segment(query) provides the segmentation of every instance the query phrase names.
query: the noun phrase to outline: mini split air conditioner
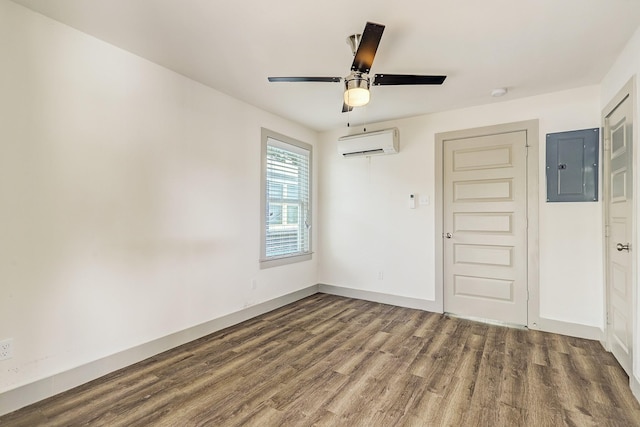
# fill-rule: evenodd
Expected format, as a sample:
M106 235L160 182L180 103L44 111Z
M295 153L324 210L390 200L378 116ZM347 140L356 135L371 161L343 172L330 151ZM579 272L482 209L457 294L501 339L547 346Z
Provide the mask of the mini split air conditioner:
M398 153L399 149L399 132L397 128L392 128L384 130L344 136L339 138L338 143L338 153L345 157L366 156L382 154L389 154Z

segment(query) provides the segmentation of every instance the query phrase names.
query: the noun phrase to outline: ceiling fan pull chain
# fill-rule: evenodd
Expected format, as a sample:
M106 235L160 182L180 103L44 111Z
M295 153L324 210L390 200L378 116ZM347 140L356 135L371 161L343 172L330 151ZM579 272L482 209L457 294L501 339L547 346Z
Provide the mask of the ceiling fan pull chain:
M368 109L366 106L364 109L364 115L362 124L363 128L363 132L365 133L367 132L367 128L366 128L368 121Z

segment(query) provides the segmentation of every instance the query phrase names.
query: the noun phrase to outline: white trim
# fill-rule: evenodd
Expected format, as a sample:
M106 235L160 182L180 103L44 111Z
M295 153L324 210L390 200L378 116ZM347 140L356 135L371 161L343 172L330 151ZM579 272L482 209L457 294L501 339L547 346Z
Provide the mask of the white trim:
M60 373L13 389L0 394L0 416L14 411L31 404L91 381L105 375L186 343L250 319L312 295L318 293L318 286L314 285L309 287L290 293L184 330L126 350Z
M223 329L240 323L317 293L323 293L438 313L442 313L436 301L419 299L325 284L317 284L267 301L193 327L155 340L46 378L16 388L0 394L0 416L73 388L168 350ZM602 337L602 331L598 328L541 318L540 327L543 331L596 340ZM630 386L635 396L640 400L640 382L631 376Z
M318 284L318 292L334 295L375 302L408 308L439 313L442 313L436 301L401 296L383 293L364 290L324 284Z
M444 141L440 139L441 134L435 134L435 161L434 170L435 176L434 207L435 215L434 219L435 255L435 266L434 270L435 278L434 282L435 290L435 301L439 308L439 312L444 312L444 237L443 233L444 225L444 176L443 163L444 159L443 146Z
M634 74L607 104L601 113L603 146L602 150L603 156L602 162L603 166L603 204L603 229L606 234L608 217L608 188L607 183L608 173L606 158L604 157L607 132L607 119L620 104L628 97L631 103L633 123L632 142L632 172L633 176L631 224L631 248L638 248L638 197L639 193L635 178L638 174L638 126L637 122L638 114L636 100L636 79ZM637 340L638 336L638 256L636 255L631 258L632 313L632 341L629 353L631 360L630 385L633 391L634 376L640 368L635 361L638 344ZM608 262L609 258L607 237L603 234L602 244L603 248L603 279L604 324L603 339L606 350L611 351L611 345L608 318L609 303L608 298L609 290L608 275L609 267ZM637 398L639 395L634 392Z
M630 378L629 383L632 393L638 402L640 402L640 380L633 375L631 375Z
M387 304L437 313L443 313L443 310L438 310L439 304L433 300L425 300L351 288L324 284L318 284L318 292ZM597 327L578 324L550 319L540 317L537 329L546 332L575 337L594 340L601 340L603 336L603 331ZM497 324L503 326L516 327L513 325L508 325L483 319L472 318L448 314L446 314L452 317L464 318L468 320L479 321L486 323Z
M434 199L435 219L435 292L436 296L435 305L440 308L439 312L444 311L444 257L443 236L444 194L443 145L445 140L526 130L527 136L527 218L528 222L527 235L527 281L529 296L527 309L528 313L527 327L531 329L539 329L539 245L538 241L539 223L538 205L539 175L539 123L538 119L524 121L435 134L435 195Z
M516 329L527 330L528 328L526 326L514 324L507 323L490 319L480 318L469 316L463 316L451 313L444 313L447 317L466 320L482 323L495 326L511 328Z
M307 253L291 255L281 257L266 259L260 259L260 269L263 269L280 266L311 260L313 252L309 252Z
M313 146L309 144L265 128L261 128L261 167L260 190L260 257L258 261L260 269L263 269L312 260L313 234L309 229L308 234L308 239L309 251L276 257L266 257L266 242L267 226L265 216L267 201L266 189L267 181L267 154L268 146L274 146L300 154L308 156L308 204L307 217L310 228L313 224L313 208L314 204L313 195Z
M540 317L538 320L537 329L544 332L548 332L557 334L586 339L600 341L601 343L604 338L604 331L598 327L579 324L562 321Z

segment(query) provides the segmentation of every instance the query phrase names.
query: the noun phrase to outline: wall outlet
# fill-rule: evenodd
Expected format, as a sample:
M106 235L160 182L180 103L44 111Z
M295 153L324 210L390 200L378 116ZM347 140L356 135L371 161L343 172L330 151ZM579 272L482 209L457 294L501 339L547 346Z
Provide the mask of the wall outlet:
M6 339L1 341L0 342L0 360L2 360L9 359L13 357L13 339Z

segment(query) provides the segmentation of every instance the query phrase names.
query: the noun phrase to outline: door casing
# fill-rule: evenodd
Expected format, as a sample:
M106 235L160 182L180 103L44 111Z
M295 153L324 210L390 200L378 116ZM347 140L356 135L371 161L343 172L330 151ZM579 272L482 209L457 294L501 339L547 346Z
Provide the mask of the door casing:
M532 120L441 133L435 134L435 194L434 198L435 218L435 297L440 311L444 311L444 239L443 235L444 211L444 192L443 145L445 140L482 136L505 132L525 131L527 135L527 223L527 261L528 315L527 326L532 329L539 329L539 279L538 210L539 140L539 123L536 119Z
M632 309L632 341L630 350L631 358L631 369L633 373L634 360L638 344L637 340L638 332L636 328L638 321L638 292L637 279L638 269L637 250L638 240L637 236L638 232L637 218L638 212L638 186L635 181L632 190L631 224L631 247L633 251L630 259L631 265ZM635 97L636 89L635 77L632 77L611 100L602 111L601 118L603 130L603 138L607 136L606 119L627 97L631 103L634 119L638 117ZM609 314L609 284L608 274L609 266L608 237L603 232L603 270L604 274L603 279L604 287L603 310L605 314L603 345L607 350L611 351L610 335L608 318ZM638 144L637 125L634 121L632 135L632 163L634 178L637 173L637 150ZM603 185L603 229L607 231L608 211L608 194L610 190L607 185ZM608 167L603 158L603 166ZM609 172L604 170L603 177ZM630 373L630 380L634 376Z

